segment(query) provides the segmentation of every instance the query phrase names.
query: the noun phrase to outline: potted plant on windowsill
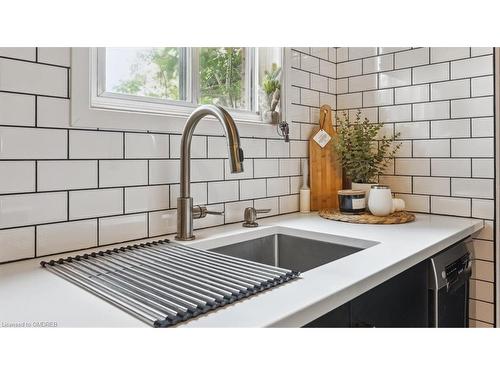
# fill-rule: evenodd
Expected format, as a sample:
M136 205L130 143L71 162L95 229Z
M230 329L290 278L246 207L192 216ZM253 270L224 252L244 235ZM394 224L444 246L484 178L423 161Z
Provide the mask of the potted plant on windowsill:
M262 106L262 118L264 122L272 124L277 124L279 121L279 112L277 111L277 107L280 101L280 91L281 85L280 80L281 68L277 64L273 63L270 71L265 70L262 85L262 90L264 94Z
M337 118L337 131L338 137L333 141L333 146L343 168L344 174L352 183L352 189L365 191L367 198L369 193L371 186L378 183L378 176L388 168L391 160L395 155L401 146L401 143L394 143L395 139L399 136L399 133L392 137L380 136L380 132L384 124L372 123L366 118L361 122L361 111L358 110L354 121L350 122L347 112L343 112L342 116Z

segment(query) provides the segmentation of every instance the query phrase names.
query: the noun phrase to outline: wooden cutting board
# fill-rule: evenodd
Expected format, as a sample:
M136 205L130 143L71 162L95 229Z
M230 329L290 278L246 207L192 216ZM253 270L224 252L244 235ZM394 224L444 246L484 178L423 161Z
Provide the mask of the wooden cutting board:
M323 148L313 139L317 132L314 133L309 142L309 153L311 201L311 210L315 211L328 208L338 208L338 202L337 191L342 189L342 169L334 151L332 146L333 138L337 137L337 134L333 127L332 120L332 112L331 107L327 105L323 105L320 110L320 119L319 124L321 129L328 133L332 138Z

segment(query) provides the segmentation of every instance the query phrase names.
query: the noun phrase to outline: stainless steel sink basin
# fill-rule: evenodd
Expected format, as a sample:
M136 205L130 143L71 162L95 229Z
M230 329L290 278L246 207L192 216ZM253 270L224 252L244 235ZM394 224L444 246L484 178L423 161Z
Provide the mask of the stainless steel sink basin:
M341 244L326 242L288 235L282 234L274 234L266 236L211 249L211 251L261 263L293 270L297 271L304 272L339 259L365 249L360 247L354 247Z

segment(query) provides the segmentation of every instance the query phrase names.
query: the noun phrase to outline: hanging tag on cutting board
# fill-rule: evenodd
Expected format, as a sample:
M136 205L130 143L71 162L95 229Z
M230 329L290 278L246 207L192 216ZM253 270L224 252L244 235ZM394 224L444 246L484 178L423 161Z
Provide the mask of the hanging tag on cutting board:
M321 129L320 129L313 138L314 141L322 148L323 148L328 144L331 139L331 137L325 130Z
M333 127L332 120L332 112L331 107L327 105L323 105L320 109L320 113L319 130L311 138L309 142L309 155L310 171L309 175L310 179L310 206L313 211L321 209L332 208L338 208L338 196L337 192L342 189L342 169L338 158L333 147L333 142L336 138L337 134Z

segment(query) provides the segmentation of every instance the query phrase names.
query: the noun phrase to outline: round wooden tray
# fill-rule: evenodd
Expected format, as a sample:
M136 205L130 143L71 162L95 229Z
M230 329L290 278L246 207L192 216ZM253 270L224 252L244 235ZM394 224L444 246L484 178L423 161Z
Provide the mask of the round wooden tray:
M411 213L405 211L395 212L390 215L383 217L375 216L369 213L359 214L344 214L340 213L337 209L324 209L319 211L319 215L324 218L331 220L353 223L364 224L399 224L411 222L415 220L415 215Z

